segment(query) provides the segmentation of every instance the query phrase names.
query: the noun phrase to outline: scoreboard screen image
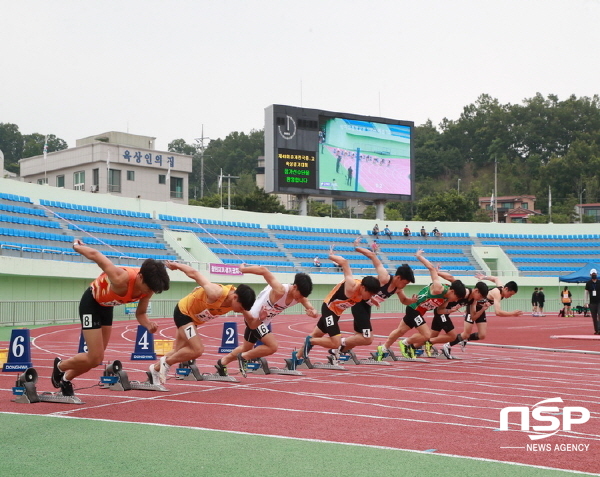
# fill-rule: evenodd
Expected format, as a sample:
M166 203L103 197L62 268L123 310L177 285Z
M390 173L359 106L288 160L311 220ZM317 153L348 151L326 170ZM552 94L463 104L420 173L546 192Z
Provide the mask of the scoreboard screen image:
M265 109L265 188L267 192L343 197L372 200L405 200L414 198L414 159L413 122L281 105L272 105Z

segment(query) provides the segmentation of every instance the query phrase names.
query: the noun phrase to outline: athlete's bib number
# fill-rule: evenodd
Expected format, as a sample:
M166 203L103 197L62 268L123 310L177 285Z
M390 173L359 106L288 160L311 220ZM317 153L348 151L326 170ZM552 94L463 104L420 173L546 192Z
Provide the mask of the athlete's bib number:
M261 339L263 337L270 332L267 325L263 324L262 324L256 328L256 331Z
M447 319L446 315L441 315L441 321L445 323L447 320Z
M329 316L325 318L325 322L327 327L334 326L335 322L334 318L333 316Z
M184 328L184 332L188 340L195 336L196 336L196 327L193 325L191 324Z
M465 321L469 323L473 323L472 319L470 314L466 314L465 317Z
M414 323L415 321L415 326L421 326L424 322L424 320L422 316L419 316L415 318Z
M195 315L198 320L202 322L206 322L216 318L209 310L205 310Z
M372 337L371 336L371 330L369 329L363 329L362 332L363 337L368 338Z
M92 328L93 325L92 320L92 315L90 314L84 314L82 317L82 328Z

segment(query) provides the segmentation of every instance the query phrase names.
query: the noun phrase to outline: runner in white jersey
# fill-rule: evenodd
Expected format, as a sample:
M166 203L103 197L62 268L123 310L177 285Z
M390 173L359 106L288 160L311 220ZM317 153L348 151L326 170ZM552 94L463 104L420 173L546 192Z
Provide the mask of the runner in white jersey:
M268 326L272 319L286 309L299 303L303 305L307 315L315 318L319 315L307 299L312 290L312 281L309 275L302 273L296 273L293 284L281 284L269 270L262 266L248 266L244 264L240 268L241 273L250 273L263 276L268 284L258 295L250 311L251 315L254 319L250 322L246 320L243 343L227 355L217 361L216 368L219 374L223 376L227 376L227 365L237 358L242 375L246 376L247 362L256 359L274 354L278 348L277 340ZM262 344L255 347L253 346L260 340Z

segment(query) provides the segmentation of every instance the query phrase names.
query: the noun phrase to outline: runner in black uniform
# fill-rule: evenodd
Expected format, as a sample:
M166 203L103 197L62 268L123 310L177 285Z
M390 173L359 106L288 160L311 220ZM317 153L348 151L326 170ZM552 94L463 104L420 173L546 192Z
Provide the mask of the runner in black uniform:
M476 278L480 280L486 280L494 282L497 286L489 291L486 302L477 303L475 315L466 314L465 318L463 331L459 333L454 341L447 343L443 346L442 351L448 359L452 359L450 348L460 342L463 350L468 341L485 340L487 329L487 322L486 311L488 307L493 305L496 316L507 317L523 315L523 311L517 310L510 312L501 309L501 300L509 298L518 293L518 286L513 280L503 285L498 277L477 274ZM472 332L473 326L477 324L477 332Z
M454 280L451 285L441 284L439 272L423 255L423 250L417 250L415 256L428 270L430 274L432 282L429 286L424 287L417 295L417 300L412 304L407 306L405 315L396 329L391 332L384 344L378 347L377 354L378 359L386 354L396 340L401 337L412 328L416 328L425 340L426 346L432 346L429 341L431 333L430 329L423 317L426 312L439 307L447 300L455 301L464 298L466 293L464 285L460 280ZM400 341L399 345L402 355L406 358L414 358L414 348L406 339Z
M325 298L321 310L322 315L312 333L305 338L304 346L299 351L292 354L292 363L294 367L299 364L303 358L307 356L313 346L318 345L330 349L339 350L341 343L341 331L338 323L342 313L356 304L369 299L379 290L379 282L375 277L369 276L365 277L361 280L354 278L348 260L340 256L333 254L333 247L331 247L328 258L341 267L344 273L344 281L335 286Z
M462 307L466 307L466 315L475 315L477 303L485 301L489 291L487 284L479 280L473 288L467 287L465 298L455 301L447 301L439 307L434 310L434 317L431 326L431 337L430 341L432 345L446 343L455 340L457 334L453 323L450 314L456 311ZM407 341L416 348L422 347L426 340L418 333L411 336ZM425 351L428 357L437 356L438 352L434 346L426 346ZM446 272L438 271L439 276L450 282L454 281L455 277ZM440 336L442 330L446 333Z
M404 293L403 289L410 283L414 283L414 273L410 266L405 264L398 267L394 276L390 274L374 252L359 246L361 238L357 238L354 243L356 251L371 259L372 262L377 272L380 287L377 293L372 296L369 300L359 302L351 308L354 320L354 328L355 334L347 338L342 338L339 352L347 352L357 346L367 346L372 344L373 340L371 318L372 306L379 306L387 299L396 294L404 305L408 305L416 301L416 297L408 298ZM337 349L330 352L338 357Z

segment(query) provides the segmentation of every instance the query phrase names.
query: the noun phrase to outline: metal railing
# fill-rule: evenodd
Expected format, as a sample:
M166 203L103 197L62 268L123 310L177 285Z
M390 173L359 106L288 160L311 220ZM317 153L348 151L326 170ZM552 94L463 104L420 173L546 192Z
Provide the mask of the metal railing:
M79 323L79 300L65 300L63 301L0 301L0 326L32 326ZM178 301L177 299L151 300L149 317L154 318L163 318L172 317L174 308ZM373 315L383 314L390 315L404 316L405 308L396 297L383 302L380 308L373 308ZM528 314L532 313L530 299L526 297L521 298L511 298L502 302L503 310L509 311L519 309ZM124 306L115 306L114 311L114 321L135 319L135 315L127 312L128 308ZM546 300L545 311L552 313L562 309L562 303L557 299ZM282 315L296 315L305 313L300 305L285 309ZM320 313L323 300L318 298L309 300L315 309ZM351 319L352 315L348 312L342 316L342 320ZM228 317L234 318L237 314L229 312ZM459 320L460 313L456 313L454 319ZM502 326L500 321L497 326ZM573 306L578 305L574 301ZM493 314L493 306L490 310Z

